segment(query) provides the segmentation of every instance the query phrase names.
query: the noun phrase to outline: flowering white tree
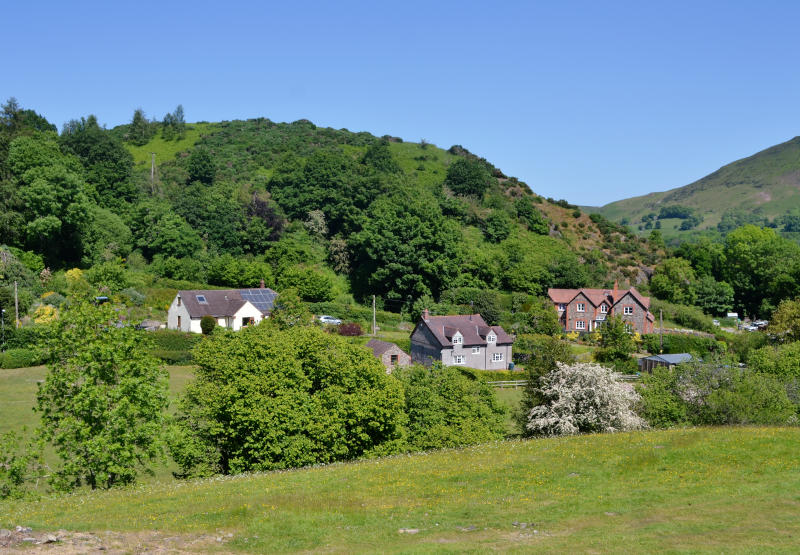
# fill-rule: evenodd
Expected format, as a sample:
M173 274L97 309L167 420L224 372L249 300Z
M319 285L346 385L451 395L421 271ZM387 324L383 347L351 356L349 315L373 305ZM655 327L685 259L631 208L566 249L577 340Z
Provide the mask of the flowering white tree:
M632 407L639 398L636 392L626 384L619 382L610 370L599 365L582 363L569 365L557 363L558 368L540 379L539 392L544 403L531 409L528 416L527 428L535 435L567 435L581 433L626 431L648 427L646 422L633 412Z

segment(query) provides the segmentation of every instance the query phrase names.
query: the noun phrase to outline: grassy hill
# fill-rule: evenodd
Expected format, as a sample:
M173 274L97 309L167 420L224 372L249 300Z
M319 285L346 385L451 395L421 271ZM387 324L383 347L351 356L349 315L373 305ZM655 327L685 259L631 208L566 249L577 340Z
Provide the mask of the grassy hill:
M185 170L186 160L195 149L202 148L212 153L216 166L216 182L221 194L234 197L241 203L255 195L271 196L281 204L281 197L275 193L275 172L284 171L287 157L299 160L302 165L319 151L336 152L359 164L369 147L386 138L393 159L402 171L382 190L383 195L399 191L408 198L425 197L439 199L445 218L458 221L468 249L479 258L498 260L506 256L504 245L487 239L485 235L487 224L498 211L508 213L512 223L512 238L534 246L541 255L542 268L571 253L594 272L590 280L592 285L609 285L618 279L622 285L641 279L643 266L652 266L659 255L639 241L629 241L625 229L599 225L567 202L544 198L534 193L525 183L506 175L492 164L457 145L445 150L432 144L407 142L395 137L376 137L368 133L319 127L304 119L291 123L277 123L264 118L250 120L190 124L183 139L165 141L159 132L144 146L125 145L133 156L138 170L149 178L150 152L156 153L158 190L162 196L175 204L180 204L186 183ZM442 186L450 165L461 158L480 161L491 175L491 184L482 199L454 196ZM514 204L518 198L529 198L536 210L544 216L550 227L549 233L541 234L530 233ZM282 204L288 210L289 221L301 217ZM534 274L539 261L526 262ZM111 132L123 137L126 125Z
M789 141L766 149L751 156L734 162L691 184L664 192L656 192L611 203L599 208L592 209L617 222L625 218L635 227L647 213L658 213L662 207L676 205L692 208L703 220L697 227L698 230L715 229L726 211L739 210L750 213L757 211L762 216L771 220L784 214L789 210L800 210L800 136ZM678 232L676 228L681 222L672 220L662 224L663 234L668 237Z
M461 450L450 450L296 470L194 481L148 484L134 488L47 498L37 502L0 502L0 528L27 525L36 531L61 529L94 533L106 546L139 551L163 546L190 551L294 552L299 551L352 552L456 552L471 551L614 552L693 551L706 552L795 552L800 528L797 512L800 504L800 463L795 453L800 436L799 428L727 428L723 429L693 429L491 443Z

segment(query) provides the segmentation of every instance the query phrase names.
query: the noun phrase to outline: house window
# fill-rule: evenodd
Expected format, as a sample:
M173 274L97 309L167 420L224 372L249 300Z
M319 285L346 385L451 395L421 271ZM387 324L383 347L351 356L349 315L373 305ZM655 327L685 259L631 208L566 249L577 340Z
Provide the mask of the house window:
M558 311L562 312L566 310L566 305L564 304L558 304Z
M452 341L453 344L463 344L463 337L459 335L455 335L457 336L453 336Z
M603 304L600 307L600 313L605 314L607 314L608 309L607 305Z
M581 320L575 322L575 329L578 330L585 330L586 324L586 322Z
M181 329L181 322L182 320L180 315L178 315L177 318L177 328L180 329Z
M632 325L628 323L626 323L624 324L626 332L631 333L632 333L633 329Z
M177 305L178 307L182 306L182 301L180 296L178 296L177 299Z
M504 354L502 353L493 353L492 361L495 362L502 362L504 359Z
M398 355L394 354L395 355L390 355L390 363L392 366L396 366L398 363Z
M473 347L472 350L472 354L480 354L481 350L481 348L479 347Z
M254 323L254 318L252 317L243 317L242 320L242 327L249 325Z
M579 312L585 312L585 303L577 303L576 311Z
M453 363L456 364L464 364L464 359L465 359L464 355L454 355L453 358Z
M206 299L204 295L197 295L196 298L199 304L208 304Z
M487 336L487 342L492 343L496 341L496 336L495 336L491 334Z
M632 315L633 313L633 307L629 306L625 306L623 309L624 316L625 315Z

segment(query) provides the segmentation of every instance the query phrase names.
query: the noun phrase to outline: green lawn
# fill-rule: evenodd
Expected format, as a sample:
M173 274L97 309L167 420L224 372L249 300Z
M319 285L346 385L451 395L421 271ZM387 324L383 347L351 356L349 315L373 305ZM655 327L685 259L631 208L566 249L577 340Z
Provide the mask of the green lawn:
M37 530L128 531L135 534L158 529L162 535L232 532L223 549L251 552L323 551L328 552L480 552L496 550L524 552L712 552L725 553L796 552L800 533L800 487L799 428L724 428L663 431L491 443L475 447L290 471L184 482L153 483L122 490L46 498L37 502L0 502L0 527L27 525Z

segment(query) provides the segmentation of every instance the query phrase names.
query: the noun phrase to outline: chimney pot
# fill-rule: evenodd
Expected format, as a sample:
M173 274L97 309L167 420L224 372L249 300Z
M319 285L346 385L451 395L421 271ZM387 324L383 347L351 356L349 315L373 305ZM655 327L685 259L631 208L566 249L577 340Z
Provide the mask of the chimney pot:
M260 281L260 289L265 289L265 282L263 278Z
M425 322L426 321L429 319L429 312L427 308L425 308L422 313L422 318Z

